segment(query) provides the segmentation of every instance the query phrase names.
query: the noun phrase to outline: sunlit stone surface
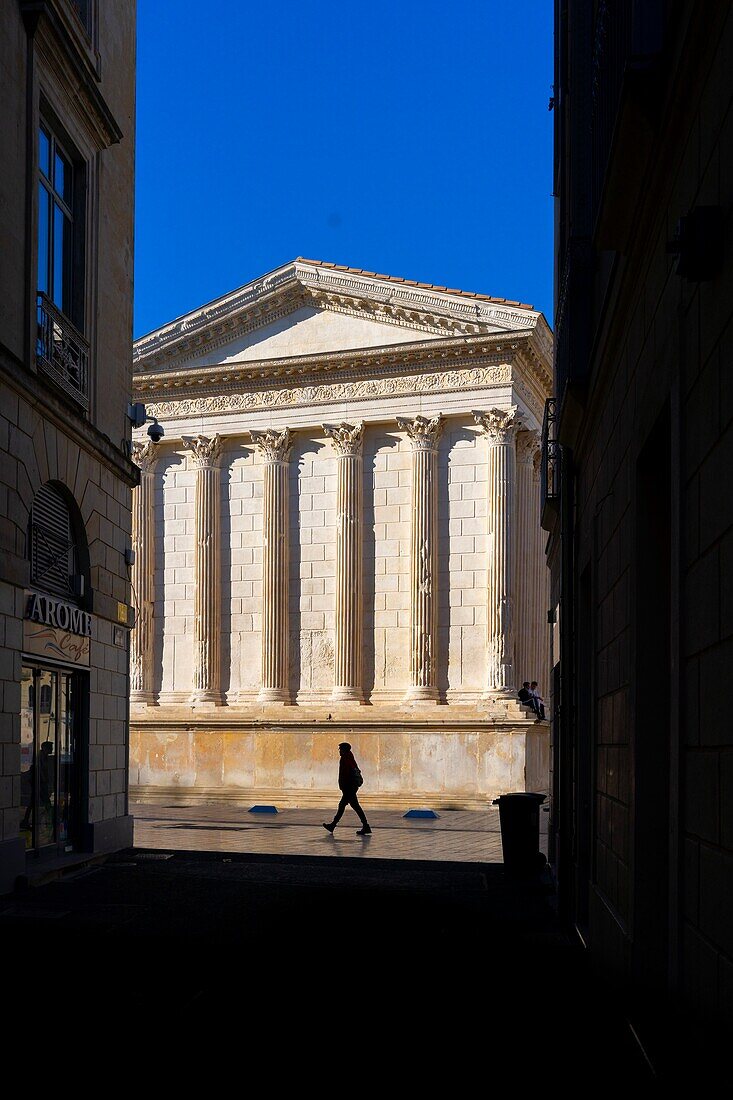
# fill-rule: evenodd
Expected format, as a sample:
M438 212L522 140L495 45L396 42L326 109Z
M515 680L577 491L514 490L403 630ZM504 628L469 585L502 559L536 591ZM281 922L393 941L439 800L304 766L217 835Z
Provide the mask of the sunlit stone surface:
M547 692L546 579L539 522L535 458L543 406L550 384L551 336L543 317L527 306L300 259L136 342L136 396L166 427L135 514L142 560L156 563L139 582L153 613L142 621L132 652L139 668L132 708L131 782L134 794L267 800L289 806L333 801L338 741L351 740L366 778L364 800L379 805L482 806L498 792L547 788L547 729L515 701L518 682L536 679Z

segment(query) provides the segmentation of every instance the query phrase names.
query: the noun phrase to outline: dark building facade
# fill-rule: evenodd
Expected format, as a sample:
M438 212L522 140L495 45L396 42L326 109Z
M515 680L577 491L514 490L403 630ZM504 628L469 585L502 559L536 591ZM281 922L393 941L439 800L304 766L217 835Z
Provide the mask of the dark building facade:
M547 403L543 443L543 512L553 593L553 841L562 909L592 954L640 1004L639 1035L662 1002L705 1022L723 1019L733 1004L733 743L727 696L733 646L733 493L733 323L733 11L728 3L558 0L555 9L555 90L556 299L554 399Z
M0 204L0 715L0 892L9 890L27 870L130 844L133 830L127 803L130 593L131 490L140 476L129 458L130 423L127 413L131 382L135 28L135 3L94 0L5 0L0 18L0 79L2 83Z

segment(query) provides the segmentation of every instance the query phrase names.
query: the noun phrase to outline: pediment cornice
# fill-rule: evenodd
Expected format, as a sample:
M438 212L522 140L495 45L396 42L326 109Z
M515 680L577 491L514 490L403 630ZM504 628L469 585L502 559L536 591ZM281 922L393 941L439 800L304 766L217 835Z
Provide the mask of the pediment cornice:
M242 336L271 323L302 307L340 312L437 336L469 336L516 331L534 331L550 356L551 346L549 330L540 313L531 309L460 292L449 292L327 267L297 260L135 341L133 355L135 372L166 372L177 364L185 368L185 359L211 353Z
M276 359L245 364L213 366L189 370L137 372L133 380L135 398L145 403L152 415L184 417L297 403L326 403L340 396L356 400L389 394L446 391L512 382L538 411L551 390L551 364L544 356L535 330L530 332L429 340L387 347Z

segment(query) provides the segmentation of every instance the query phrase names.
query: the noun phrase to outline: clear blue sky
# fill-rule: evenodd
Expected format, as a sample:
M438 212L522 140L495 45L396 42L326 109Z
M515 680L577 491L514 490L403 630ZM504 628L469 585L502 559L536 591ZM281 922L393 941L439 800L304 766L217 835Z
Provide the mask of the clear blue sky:
M300 255L533 303L551 320L552 276L552 115L548 110L552 79L552 5L550 0L283 0L264 5L245 0L138 0L135 333L136 337Z

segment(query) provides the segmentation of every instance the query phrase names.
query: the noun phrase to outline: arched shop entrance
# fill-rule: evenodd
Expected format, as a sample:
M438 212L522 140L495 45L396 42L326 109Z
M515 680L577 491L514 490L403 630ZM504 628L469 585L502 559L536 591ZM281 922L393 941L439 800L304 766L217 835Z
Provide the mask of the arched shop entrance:
M82 731L89 728L85 716L88 707L91 617L85 608L89 559L83 526L75 505L62 486L47 483L36 493L31 511L28 545L31 569L31 587L26 594L21 691L21 762L20 833L28 850L42 856L71 851L79 842L88 748Z

